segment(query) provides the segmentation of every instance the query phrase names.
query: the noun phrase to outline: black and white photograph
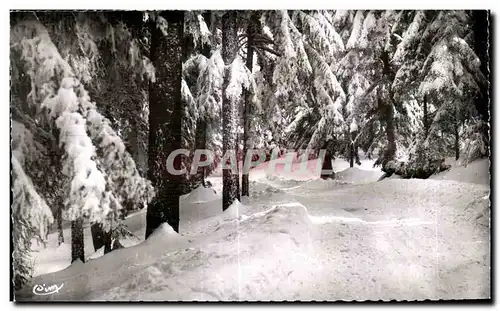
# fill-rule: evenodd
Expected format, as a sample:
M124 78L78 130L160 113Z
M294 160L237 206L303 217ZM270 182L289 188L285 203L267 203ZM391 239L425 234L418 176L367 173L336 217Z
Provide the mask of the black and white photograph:
M11 302L260 302L459 301L492 299L492 202L491 195L493 14L488 10L301 9L257 10L10 10L9 40L10 160L10 271Z

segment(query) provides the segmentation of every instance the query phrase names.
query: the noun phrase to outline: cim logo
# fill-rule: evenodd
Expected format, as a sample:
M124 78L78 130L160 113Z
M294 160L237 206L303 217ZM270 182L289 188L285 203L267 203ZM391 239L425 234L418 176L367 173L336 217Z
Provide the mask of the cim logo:
M33 293L36 295L48 295L56 293L59 293L59 290L63 287L64 283L63 282L60 286L56 285L56 284L48 286L44 285L46 284L39 285L35 285L33 288Z

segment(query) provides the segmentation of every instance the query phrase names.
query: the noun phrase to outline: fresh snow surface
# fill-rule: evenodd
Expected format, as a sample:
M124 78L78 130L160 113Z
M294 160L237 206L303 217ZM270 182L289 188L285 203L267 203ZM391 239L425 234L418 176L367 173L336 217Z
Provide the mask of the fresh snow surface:
M250 196L234 202L225 212L221 210L220 178L210 177L217 195L210 189L197 189L181 198L180 234L175 233L166 223L157 229L148 240L144 241L145 211L138 212L124 221L141 241L128 241L127 247L104 255L93 252L89 229L85 231L86 252L92 258L84 264L78 262L69 266L70 250L68 243L57 248L57 233L50 234L48 248L37 247L36 255L38 276L16 294L16 300L171 300L195 301L314 300L407 300L485 298L490 297L490 271L489 184L449 180L387 179L377 182L380 173L366 163L367 171L361 165L354 168L340 167L334 180L322 180L310 174L311 178L298 180L277 174L251 173ZM32 290L35 284L64 284L58 293L42 296L33 295ZM65 239L69 241L69 229L65 230Z
M286 163L283 157L282 158L266 162L265 162L250 170L250 176L255 180L266 180L274 178L292 180L299 180L303 181L319 179L321 174L320 175L321 164L318 159L314 159L302 162L300 158ZM355 163L355 168L365 171L374 172L381 172L380 167L373 167L373 161L360 156L361 165L359 166ZM332 161L332 168L335 173L339 172L349 168L349 162L342 159L336 159Z
M453 165L450 170L439 173L441 174L434 175L430 177L431 179L442 180L452 180L479 184L490 185L490 162L487 158L485 159L481 159L468 164L469 165L464 165L458 161L447 159L445 163Z
M378 181L384 174L384 173L380 171L369 171L357 168L356 166L352 168L348 168L340 172L336 173L335 178L336 180L345 182L350 183L369 183Z
M204 186L199 186L188 194L183 197L188 203L204 203L212 201L217 200L219 197L213 189L202 187Z

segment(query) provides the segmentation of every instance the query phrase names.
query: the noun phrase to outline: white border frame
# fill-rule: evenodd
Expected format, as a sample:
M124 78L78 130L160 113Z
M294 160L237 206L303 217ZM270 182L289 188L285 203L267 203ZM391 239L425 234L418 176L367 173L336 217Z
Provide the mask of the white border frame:
M13 303L9 302L10 284L10 273L7 269L10 264L10 178L10 125L9 96L10 88L9 65L7 61L9 53L9 10L21 9L90 9L94 10L115 9L138 10L169 9L276 9L282 8L293 9L303 8L314 9L457 9L491 9L495 19L493 38L495 44L499 42L498 16L500 16L499 1L487 0L465 0L443 1L428 0L412 1L384 1L352 0L347 1L319 0L298 1L280 0L255 0L238 2L229 0L195 1L178 1L167 0L157 1L143 0L139 1L121 0L107 0L63 1L59 0L41 1L16 0L14 3L2 2L0 39L2 43L0 69L3 79L1 85L1 96L3 104L0 105L0 142L2 149L0 156L0 163L1 193L5 203L2 221L1 249L6 250L2 257L0 266L5 273L1 287L1 304L9 310L15 307ZM196 307L221 307L221 304L201 305L168 305L134 304L126 308L141 309L145 307L156 307L172 309L188 309ZM89 304L94 311L104 309L122 307L121 305L103 305ZM368 305L329 305L335 309L354 308L364 308ZM499 46L495 45L495 65L492 71L498 73L498 52ZM254 304L245 306L262 310L276 306ZM439 306L422 305L413 307L431 310ZM500 106L494 109L494 119L499 120ZM24 305L23 310L40 308L40 305ZM494 241L498 241L498 228L496 222L492 226L496 227ZM86 304L76 304L72 306L60 306L64 308L76 308ZM494 79L493 90L498 90L498 79ZM497 283L495 297L499 300L498 289L498 279L494 277ZM498 167L497 151L493 149L493 154ZM495 125L494 137L498 137L498 125ZM307 308L312 305L296 305L294 307ZM387 305L380 304L371 306L387 307ZM54 305L41 304L52 309ZM495 220L500 217L495 210ZM398 308L406 305L391 305ZM495 272L500 268L495 264ZM292 305L281 305L281 307L289 307ZM493 192L497 189L496 183ZM456 306L450 305L454 309Z

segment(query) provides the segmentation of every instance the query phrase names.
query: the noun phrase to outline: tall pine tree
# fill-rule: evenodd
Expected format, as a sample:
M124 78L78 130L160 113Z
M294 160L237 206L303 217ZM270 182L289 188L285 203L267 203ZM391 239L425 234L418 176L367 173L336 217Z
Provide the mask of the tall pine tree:
M237 158L238 141L237 140L237 129L239 122L237 99L233 97L230 89L232 80L236 72L232 70L235 62L240 61L237 57L237 27L236 23L237 13L234 11L227 11L222 17L222 57L227 68L224 74L224 78L222 98L222 121L223 143L223 154L228 156L224 160L226 165L223 169L223 210L225 210L236 200L240 200L239 177Z
M173 151L181 148L182 130L182 119L183 111L181 95L182 79L182 68L184 33L184 11L162 11L156 16L151 24L151 47L150 58L156 70L155 76L156 80L150 83L149 90L149 137L148 160L148 176L156 190L156 195L153 200L148 206L146 222L146 238L163 223L168 223L175 231L179 233L179 199L181 192L183 178L167 168L167 160ZM177 155L173 161L174 170L181 170L181 156Z

